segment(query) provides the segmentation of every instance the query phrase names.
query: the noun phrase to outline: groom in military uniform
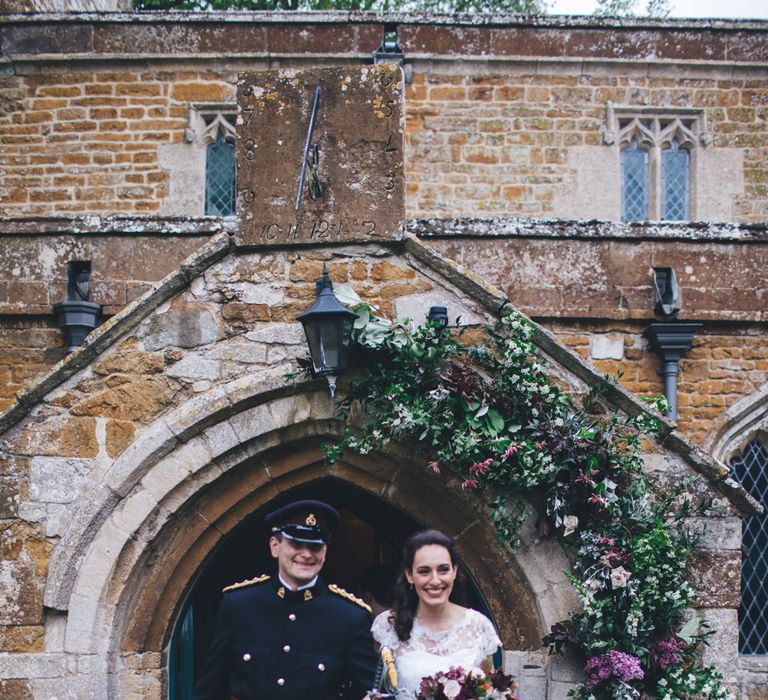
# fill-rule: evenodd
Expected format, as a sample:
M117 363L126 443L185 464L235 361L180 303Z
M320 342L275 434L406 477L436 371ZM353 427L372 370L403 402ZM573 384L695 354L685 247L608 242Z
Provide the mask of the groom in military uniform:
M225 588L214 637L207 660L193 695L194 700L337 700L342 695L353 700L361 700L373 686L377 661L370 629L370 607L334 584L327 585L318 577L324 563L332 528L338 523L339 515L332 507L319 501L305 500L289 504L267 515L265 522L271 529L269 548L279 567L276 576L260 576Z

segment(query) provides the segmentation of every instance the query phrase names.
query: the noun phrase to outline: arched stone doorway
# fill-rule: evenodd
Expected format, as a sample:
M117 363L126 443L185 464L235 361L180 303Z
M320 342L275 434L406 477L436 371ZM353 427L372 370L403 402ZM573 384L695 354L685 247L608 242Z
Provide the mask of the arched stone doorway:
M342 431L325 387L317 383L270 387L254 382L220 387L220 396L182 406L176 413L149 427L94 485L91 494L53 555L45 596L49 609L66 611L65 652L94 659L91 678L98 695L119 698L167 698L167 660L172 633L189 593L225 538L281 497L321 481L345 484L363 498L375 499L415 523L437 527L457 537L465 559L507 650L538 649L542 633L571 610L574 596L562 572L568 565L556 544L530 541L516 554L499 543L486 508L476 494L462 492L452 477L429 474L412 446L391 444L385 453L364 456L349 454L334 466L324 464L322 444Z
M326 580L338 583L348 590L361 595L359 576L367 567L376 566L396 574L403 542L409 534L428 525L418 519L422 514L406 514L379 497L361 490L349 482L329 477L299 485L252 515L222 541L199 574L176 621L169 649L168 672L168 700L185 700L191 696L193 682L202 666L213 634L216 614L223 586L263 573L274 573L274 563L266 545L269 534L263 523L264 514L287 501L305 498L318 498L333 505L341 513L341 523L330 546L323 575ZM456 600L489 614L485 599L472 578L463 571L462 584L456 588Z

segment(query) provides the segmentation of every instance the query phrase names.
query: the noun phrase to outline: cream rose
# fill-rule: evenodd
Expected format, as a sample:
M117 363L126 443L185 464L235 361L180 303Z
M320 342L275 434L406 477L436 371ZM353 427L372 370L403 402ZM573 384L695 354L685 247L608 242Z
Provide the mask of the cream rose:
M610 576L611 582L614 589L620 588L625 586L631 577L632 573L620 566L612 570Z
M578 517L573 515L568 515L563 519L564 529L563 536L567 536L575 532L578 526L579 522Z

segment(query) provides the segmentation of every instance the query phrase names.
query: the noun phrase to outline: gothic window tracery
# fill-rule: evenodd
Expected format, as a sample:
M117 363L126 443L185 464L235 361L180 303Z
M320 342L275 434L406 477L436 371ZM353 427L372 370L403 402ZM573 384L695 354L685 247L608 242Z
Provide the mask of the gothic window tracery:
M618 146L620 163L621 221L667 220L672 221L692 220L695 215L695 161L696 149L709 144L709 136L705 130L703 111L678 108L617 107L609 104L606 127L603 132L604 143Z
M228 104L200 104L190 105L189 126L187 130L187 141L205 148L205 169L204 214L214 216L231 216L235 214L236 187L235 124L236 106Z

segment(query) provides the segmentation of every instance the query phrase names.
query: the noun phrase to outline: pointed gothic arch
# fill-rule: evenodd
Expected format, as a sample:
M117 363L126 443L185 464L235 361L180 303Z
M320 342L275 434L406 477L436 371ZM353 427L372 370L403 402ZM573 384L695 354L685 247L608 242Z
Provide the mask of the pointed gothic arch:
M391 444L385 453L364 456L349 454L333 467L323 463L322 443L343 430L324 385L313 381L294 387L247 377L224 386L203 401L194 399L146 429L98 480L53 555L45 593L47 606L66 612L65 650L95 656L108 697L124 696L127 689L162 684L168 646L175 621L191 586L218 544L239 525L284 492L319 479L341 480L430 526L438 527L457 537L467 566L497 623L506 650L536 650L545 631L576 605L575 596L562 571L568 567L564 554L555 543L537 544L532 533L520 551L514 553L500 543L478 495L461 491L452 477L438 477L426 472L411 446Z
M726 464L735 456L741 453L749 442L755 439L760 439L768 445L768 383L762 386L754 393L743 398L726 411L722 415L715 423L715 427L706 438L703 446L713 457Z

